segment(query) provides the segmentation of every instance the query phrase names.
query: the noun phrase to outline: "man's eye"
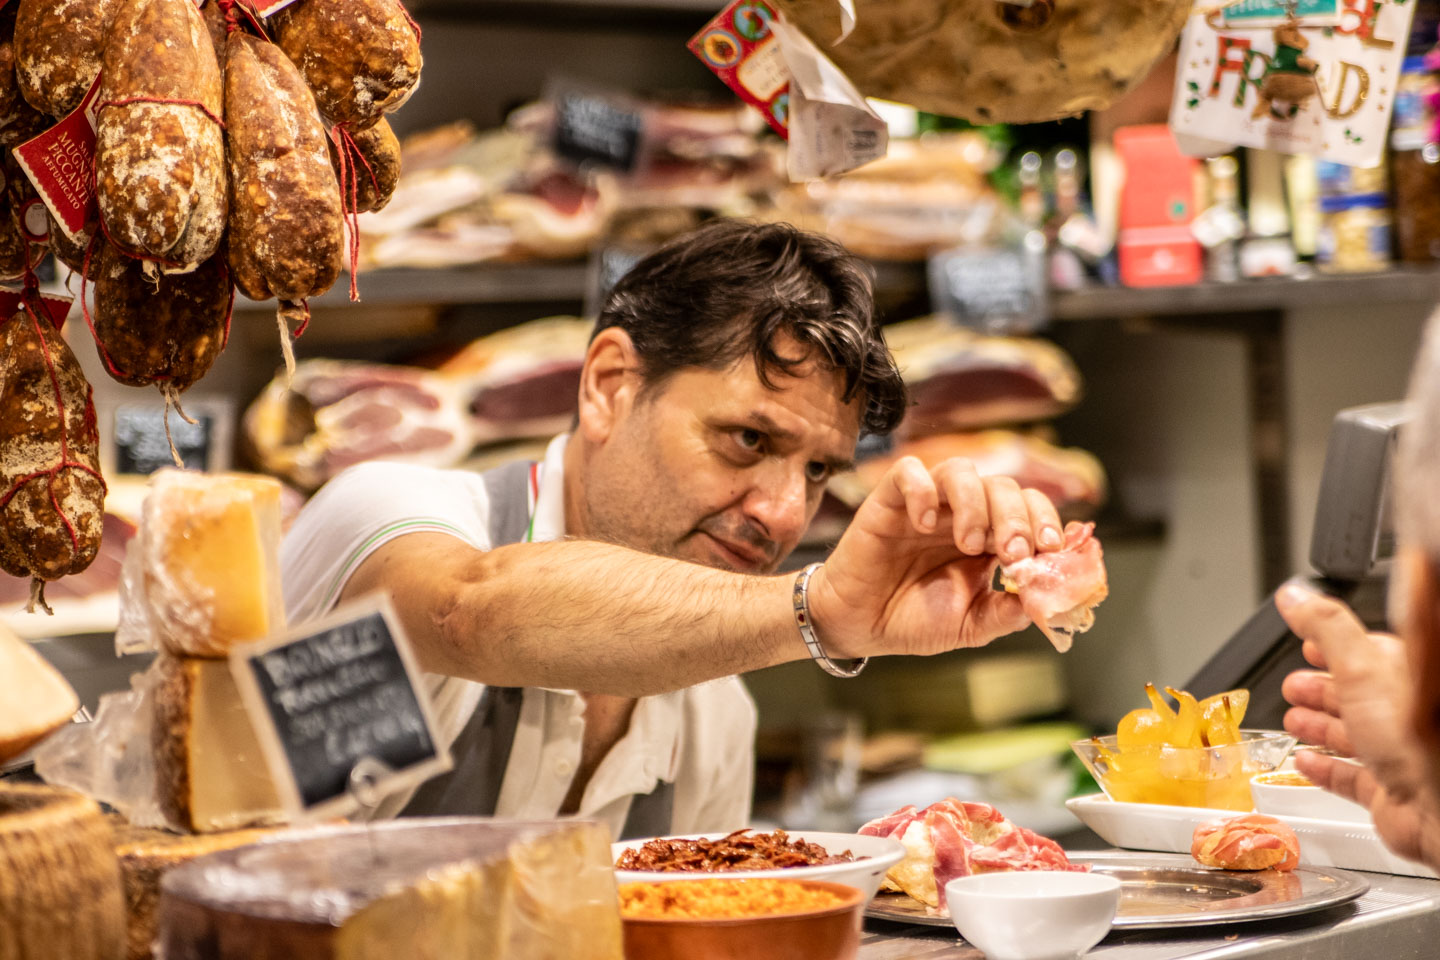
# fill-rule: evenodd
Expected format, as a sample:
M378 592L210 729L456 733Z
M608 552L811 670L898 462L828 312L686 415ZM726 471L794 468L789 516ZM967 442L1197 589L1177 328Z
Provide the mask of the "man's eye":
M819 462L809 462L806 467L807 477L811 483L823 483L827 481L830 475L830 469L825 463Z
M737 443L745 450L754 452L760 450L763 442L764 436L759 431L752 429L741 429L735 434Z

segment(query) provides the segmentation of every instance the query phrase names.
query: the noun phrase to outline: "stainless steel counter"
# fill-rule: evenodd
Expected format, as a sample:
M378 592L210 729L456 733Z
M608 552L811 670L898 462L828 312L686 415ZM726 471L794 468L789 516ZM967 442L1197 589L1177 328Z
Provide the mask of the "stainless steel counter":
M1426 960L1440 957L1440 881L1378 874L1362 874L1371 882L1371 890L1357 902L1310 914L1259 923L1164 930L1114 932L1086 956L1086 960L1244 960L1263 958L1272 960ZM867 920L859 960L979 960L984 955L958 938L954 931Z

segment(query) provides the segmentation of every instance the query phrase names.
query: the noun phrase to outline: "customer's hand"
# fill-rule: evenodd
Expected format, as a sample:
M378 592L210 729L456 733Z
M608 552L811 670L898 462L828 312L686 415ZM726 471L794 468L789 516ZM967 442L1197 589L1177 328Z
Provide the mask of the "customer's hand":
M1276 605L1288 625L1304 642L1305 659L1320 670L1294 672L1283 682L1282 693L1293 706L1285 716L1285 729L1305 742L1328 748L1340 757L1302 750L1296 757L1296 767L1318 785L1367 807L1384 842L1399 855L1440 869L1440 809L1425 777L1423 753L1407 725L1413 696L1402 641L1393 635L1368 632L1352 611L1341 602L1290 583L1276 594Z

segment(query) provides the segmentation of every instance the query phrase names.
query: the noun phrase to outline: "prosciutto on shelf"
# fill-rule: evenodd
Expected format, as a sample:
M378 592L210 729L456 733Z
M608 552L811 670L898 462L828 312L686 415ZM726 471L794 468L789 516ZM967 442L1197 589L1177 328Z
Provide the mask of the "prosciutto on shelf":
M906 857L889 870L881 890L900 891L926 904L938 914L945 914L944 891L946 883L958 877L1001 871L1088 871L1088 866L1071 864L1062 848L1056 842L1009 821L999 810L989 804L964 802L949 797L920 810L911 804L863 826L859 831L861 835L898 838L906 849Z
M1083 388L1081 377L1069 355L1056 344L1038 338L983 335L942 316L932 316L887 326L886 337L910 391L912 404L901 429L905 436L919 436L1048 419L1068 411L1080 401Z
M853 473L838 475L831 484L832 493L855 508L901 456L915 456L930 469L953 456L969 459L982 477L997 476L1011 477L1023 487L1037 489L1053 501L1064 517L1083 519L1093 515L1107 498L1107 477L1098 459L1083 449L1058 447L1040 436L1000 429L937 435L902 442L888 455L863 461Z

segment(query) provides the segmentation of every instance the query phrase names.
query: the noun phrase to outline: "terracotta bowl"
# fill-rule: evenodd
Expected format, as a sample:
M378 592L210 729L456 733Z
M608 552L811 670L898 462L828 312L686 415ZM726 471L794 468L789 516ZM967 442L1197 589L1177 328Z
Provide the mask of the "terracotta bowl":
M623 918L625 960L823 960L852 960L857 956L866 899L860 890L846 885L817 881L787 881L803 885L806 889L831 891L846 897L841 904L807 912L719 919L671 918Z

